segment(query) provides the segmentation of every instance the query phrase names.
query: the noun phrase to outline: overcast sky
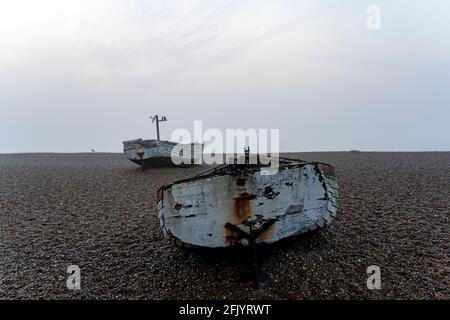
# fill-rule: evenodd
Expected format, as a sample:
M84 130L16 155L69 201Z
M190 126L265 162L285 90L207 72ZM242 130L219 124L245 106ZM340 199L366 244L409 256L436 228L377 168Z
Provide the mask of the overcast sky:
M167 116L169 122L162 124L162 137L168 139L172 130L179 128L193 129L193 120L203 120L205 128L280 128L281 150L288 151L332 150L450 150L450 1L396 0L383 1L335 0L158 1L142 0L0 0L0 153L33 152L122 151L122 140L155 137L155 130L148 116L155 113ZM377 4L381 10L381 30L369 30L366 25L368 5Z

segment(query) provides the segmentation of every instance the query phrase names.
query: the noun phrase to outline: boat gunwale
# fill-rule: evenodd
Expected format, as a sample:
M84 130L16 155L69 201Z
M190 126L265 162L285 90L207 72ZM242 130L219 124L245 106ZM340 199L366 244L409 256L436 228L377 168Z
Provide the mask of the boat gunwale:
M208 172L208 171L219 168L218 167L225 168L231 164L223 164L216 167L212 168L198 174L193 177L188 178L175 181L171 183L160 187L157 192L158 196L157 198L157 202L161 202L163 192L169 189L173 186L178 184L202 180L218 176L217 177L226 175L235 176L243 172L250 174L253 174L260 171L263 166L259 166L256 168L251 167L243 169L238 169L235 173L214 171L210 174L204 174ZM280 161L286 160L292 163L284 163L279 165L279 170L283 170L296 168L300 168L306 165L310 164L314 165L316 169L318 169L319 177L324 175L329 176L336 178L335 169L333 165L326 163L318 161L307 161L303 160L280 157ZM320 170L319 165L328 167L332 169L332 173L326 174Z

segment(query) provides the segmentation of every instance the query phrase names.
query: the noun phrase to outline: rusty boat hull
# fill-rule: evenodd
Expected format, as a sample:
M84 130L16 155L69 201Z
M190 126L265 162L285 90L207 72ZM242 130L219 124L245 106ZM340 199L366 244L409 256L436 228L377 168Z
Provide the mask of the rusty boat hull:
M180 148L184 150L190 150L189 155L183 156L183 154L177 155L175 158L177 158L184 161L184 165L193 165L201 161L202 151L202 145L198 144L180 145L174 142L159 140L150 140L136 139L123 142L123 147L124 153L130 161L141 166L144 169L154 167L175 166L180 164L178 163L174 163L174 158L172 154L175 148Z
M280 159L279 171L273 175L262 174L261 166L245 166L237 169L231 165L224 165L190 179L179 181L161 188L158 192L157 208L162 229L165 235L176 240L177 244L191 247L220 248L249 245L249 242L271 244L283 239L319 229L331 223L337 212L338 187L334 169L331 165L317 162L308 162L296 160Z

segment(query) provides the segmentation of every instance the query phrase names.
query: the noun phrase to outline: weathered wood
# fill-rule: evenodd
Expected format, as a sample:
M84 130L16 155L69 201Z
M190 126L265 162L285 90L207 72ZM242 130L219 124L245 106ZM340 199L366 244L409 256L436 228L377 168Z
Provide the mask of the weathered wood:
M161 225L165 234L191 246L215 248L249 244L249 238L244 234L256 233L255 243L273 243L281 239L321 228L331 222L337 210L337 184L333 167L322 163L282 160L278 173L271 175L262 175L259 166L248 166L235 170L228 169L233 165L218 167L194 178L174 183L161 189L158 194L158 209ZM266 225L266 230L257 232ZM267 227L268 221L274 221Z
M203 147L201 144L195 143L184 145L180 145L176 143L168 141L135 139L135 140L123 141L124 152L130 161L142 166L144 168L155 166L173 166L179 164L173 162L174 159L178 160L183 159L186 165L196 164L199 158L201 161ZM180 148L187 152L185 155L181 154L172 155L174 148Z

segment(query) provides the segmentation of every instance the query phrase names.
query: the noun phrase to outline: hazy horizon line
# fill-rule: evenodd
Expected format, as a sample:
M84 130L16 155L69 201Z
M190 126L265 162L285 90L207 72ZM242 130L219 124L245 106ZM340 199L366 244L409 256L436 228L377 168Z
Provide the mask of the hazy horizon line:
M324 150L302 151L280 151L279 154L294 153L345 153L343 152L352 153L445 153L450 152L450 150L369 150L351 149L349 150ZM124 152L114 151L32 151L28 152L0 152L0 155L9 155L42 154L124 154Z

